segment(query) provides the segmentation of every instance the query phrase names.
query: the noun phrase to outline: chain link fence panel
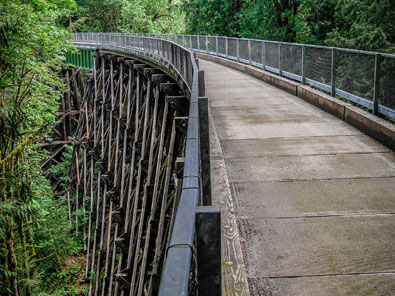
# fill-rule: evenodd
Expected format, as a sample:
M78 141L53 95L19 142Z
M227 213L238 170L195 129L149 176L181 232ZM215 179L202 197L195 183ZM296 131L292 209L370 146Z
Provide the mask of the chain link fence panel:
M283 75L294 80L301 81L302 79L302 55L303 47L299 45L286 44L282 44L282 50L281 55L282 67Z
M220 37L218 37L218 53L224 55L226 55L226 38Z
M199 49L198 46L198 40L197 42L198 38L197 40L198 37L196 36L192 36L192 49L198 50Z
M255 40L251 40L251 61L256 64L260 66L262 65L262 53L263 55L262 46L263 42L261 41Z
M268 69L272 71L277 69L278 71L279 67L279 43L269 42L265 42L265 65L273 69Z
M237 59L237 39L233 38L228 38L228 54L229 58L233 59Z
M240 59L244 62L248 62L249 60L249 55L248 40L243 39L239 39L239 59Z
M204 51L208 50L207 49L206 44L206 37L204 36L200 36L199 39L199 50Z
M330 91L331 79L331 49L322 48L318 47L307 47L306 50L305 66L306 72L306 82L316 87Z
M358 101L360 98L373 103L374 81L374 77L375 59L374 55L365 55L347 51L335 50L335 86L337 90L335 93L359 103L367 107L371 106L362 101ZM352 96L355 96L359 98L353 98Z
M379 75L378 84L379 90L378 94L379 104L387 108L389 108L395 111L395 58L385 56L381 58Z
M216 54L217 50L216 49L216 37L209 36L208 38L207 36L208 40L208 51L211 53Z

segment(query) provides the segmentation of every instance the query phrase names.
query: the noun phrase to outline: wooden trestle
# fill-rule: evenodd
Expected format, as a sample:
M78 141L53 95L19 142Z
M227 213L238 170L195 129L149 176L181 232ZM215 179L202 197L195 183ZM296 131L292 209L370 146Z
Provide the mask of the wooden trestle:
M69 219L75 226L75 231L83 234L85 241L86 263L85 276L89 284L89 295L130 295L157 294L160 277L164 263L176 206L181 189L182 166L179 161L184 155L186 130L189 102L178 86L167 74L140 61L103 52L96 52L93 59L93 72L83 76L78 68L65 69L62 74L67 86L61 105L62 114L59 125L54 129L52 155L49 161L44 163L45 168L58 161L65 144L73 141L74 149L65 193L69 209ZM52 176L56 189L61 181ZM88 222L81 221L81 212L87 217Z

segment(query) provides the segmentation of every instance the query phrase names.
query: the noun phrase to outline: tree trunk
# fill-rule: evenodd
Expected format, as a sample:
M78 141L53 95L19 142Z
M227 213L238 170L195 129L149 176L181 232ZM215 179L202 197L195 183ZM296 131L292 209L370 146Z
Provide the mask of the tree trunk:
M14 244L14 234L12 228L12 219L11 217L7 217L8 225L8 227L6 231L6 242L8 254L9 270L14 274L10 277L11 287L11 292L12 290L14 296L19 296L18 284L17 265L17 261L15 253Z

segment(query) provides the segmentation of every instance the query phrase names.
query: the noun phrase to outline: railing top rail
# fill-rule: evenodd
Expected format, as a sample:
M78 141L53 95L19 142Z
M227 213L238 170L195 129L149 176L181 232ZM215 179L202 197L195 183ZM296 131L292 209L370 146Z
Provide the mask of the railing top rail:
M352 52L362 54L374 55L379 54L385 57L395 58L395 54L372 51L360 50L348 48L341 47L337 47L321 45L308 44L304 43L290 42L277 41L273 40L269 40L253 38L244 38L232 37L216 35L202 35L180 34L171 34L149 33L150 34L158 35L163 36L177 36L200 37L209 37L230 39L235 40L240 39L238 40L262 41L266 43L280 44L284 44L296 46L303 46L315 48L328 49L332 49L332 48L336 50L348 52ZM148 33L124 33L129 34L140 36L142 36Z
M334 97L339 96L351 102L371 109L374 114L380 113L391 118L395 118L395 99L393 88L395 81L395 54L336 47L255 39L219 36L196 35L154 34L154 36L173 41L189 48L194 51L214 55L248 64L299 82L310 85L332 95ZM262 46L256 46L256 42L262 42ZM138 35L149 36L153 35L139 33ZM224 39L227 41L224 46ZM237 48L234 42L237 41ZM248 40L248 47L245 46Z

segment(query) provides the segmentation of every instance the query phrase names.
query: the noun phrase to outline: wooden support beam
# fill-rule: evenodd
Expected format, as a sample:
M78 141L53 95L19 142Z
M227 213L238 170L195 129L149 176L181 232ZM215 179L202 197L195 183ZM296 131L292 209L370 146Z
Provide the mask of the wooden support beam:
M89 295L107 295L111 296L142 295L148 288L149 294L157 294L155 280L161 269L160 263L164 258L163 251L168 243L171 223L180 185L176 172L184 166L174 156L182 152L188 120L189 100L171 77L160 70L141 62L110 54L93 54L93 73L83 76L80 70L68 70L63 73L68 85L61 102L63 111L59 115L60 123L54 128L55 142L43 146L59 150L58 146L71 142L67 137L72 136L75 144L66 193L69 210L69 218L76 232L82 231L86 261L84 275L85 281L95 274L89 282ZM81 218L71 216L74 210L80 210L89 215L87 225L81 225ZM49 176L55 187L59 185L60 179ZM54 163L59 160L61 151L53 159ZM87 196L90 200L89 205L86 201ZM153 267L150 262L156 262Z
M166 174L165 178L164 189L162 196L162 201L160 209L160 219L158 229L158 234L155 245L155 251L153 265L153 274L156 274L158 271L158 266L161 254L163 257L163 250L165 249L162 242L164 235L164 228L165 216L167 208L169 186L170 182L172 167L171 163L172 163L173 154L174 148L174 144L176 135L175 120L173 120L171 131L169 151L166 170Z
M161 69L153 68L144 68L143 71L144 75L148 77L149 78L151 78L153 74L163 74L163 71L159 70Z
M166 93L166 95L171 96L178 96L182 95L182 92L178 84L176 83L160 83L160 91Z
M177 157L175 163L176 175L178 179L182 179L183 177L183 171L185 163L185 158L183 157Z
M144 129L143 134L143 138L142 145L143 143L142 152L140 158L140 164L138 170L138 177L136 191L136 197L139 197L140 190L142 180L142 167L141 162L145 156L148 125L149 113L149 107L151 91L151 82L152 81L148 80L148 85L145 103ZM141 240L142 231L142 227L144 224L145 200L143 200L141 207L141 212L138 231L137 232L136 243L134 255L132 276L131 280L130 295L134 295L134 292L136 287L137 267L138 263ZM135 203L136 211L138 205ZM134 199L138 202L138 198ZM150 176L147 177L150 178Z
M153 74L151 77L152 81L155 83L172 83L174 81L169 75L165 74Z

